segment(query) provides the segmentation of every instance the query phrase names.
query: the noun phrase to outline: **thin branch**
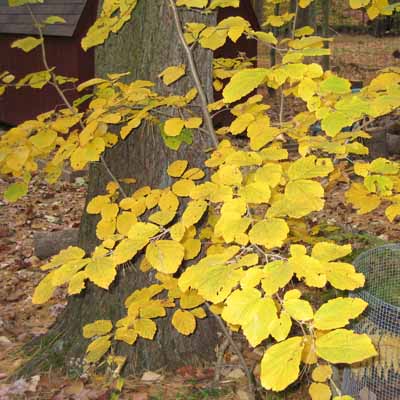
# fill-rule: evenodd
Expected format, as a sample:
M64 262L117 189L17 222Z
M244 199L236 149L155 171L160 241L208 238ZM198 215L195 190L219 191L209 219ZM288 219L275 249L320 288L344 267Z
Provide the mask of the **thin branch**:
M214 384L218 384L220 381L222 365L223 365L224 356L225 352L228 347L230 343L227 337L225 339L218 349L218 355L215 369L214 380Z
M190 48L186 42L183 32L180 19L178 13L174 0L166 0L169 2L173 15L179 39L186 54L191 74L200 99L201 107L204 120L207 127L208 132L212 140L215 147L217 147L219 143L215 132L211 116L208 110L208 102L200 80L199 76L192 52Z
M56 76L49 66L47 58L46 49L44 43L44 37L43 32L40 25L29 4L28 5L28 9L31 17L38 32L41 41L40 48L41 46L42 59L45 69L49 72L51 76L51 80L50 84L55 88L58 94L64 103L73 115L77 115L78 114L61 89L57 82ZM118 180L114 175L108 166L103 155L101 155L100 159L105 169L113 181L118 185L120 193L125 197L128 197ZM79 123L82 129L84 129L84 125L81 118L79 118Z
M235 352L246 375L248 383L248 388L251 396L251 400L255 400L255 389L253 381L253 376L249 369L241 352L234 341L228 329L223 321L219 315L212 313L226 338L234 351ZM206 303L209 310L212 312L208 303Z

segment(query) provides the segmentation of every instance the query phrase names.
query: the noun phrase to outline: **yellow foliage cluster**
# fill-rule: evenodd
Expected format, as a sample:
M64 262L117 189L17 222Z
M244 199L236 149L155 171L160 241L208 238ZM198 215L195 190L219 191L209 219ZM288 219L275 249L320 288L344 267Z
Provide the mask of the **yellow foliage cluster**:
M98 320L83 327L83 337L92 339L85 358L92 363L99 361L110 349L114 340L134 344L138 338L153 339L157 330L156 319L167 316L167 309L173 309L171 325L184 336L195 332L197 320L216 313L232 330L241 331L254 348L270 337L275 341L265 352L261 362L261 383L267 389L281 391L298 379L302 363L313 365L309 392L312 399L329 399L333 396L328 382L332 375L331 363L356 363L377 355L369 336L355 333L345 327L368 306L362 299L337 297L315 308L301 290L288 285L294 281L319 290L330 286L339 290L353 290L364 286L365 278L350 264L339 260L351 253L351 246L319 241L310 248L290 239L296 236L296 225L312 213L324 209L325 189L342 172L338 163L350 154L363 155L369 151L356 139L370 137L363 129L362 119L374 119L392 112L400 107L400 69L384 69L372 82L358 93L352 93L350 82L313 63L302 63L305 57L329 54L322 37L314 36L310 26L295 31L292 39L279 40L270 32L256 32L244 18L230 17L213 26L197 23L186 23L184 35L187 44L214 50L243 36L285 49L281 62L271 68L256 68L246 59L219 59L214 62L214 88L222 91L223 98L207 106L210 113L228 108L234 118L231 124L218 130L219 135L242 135L248 137L248 147L238 148L224 137L210 153L204 168L190 168L188 160L172 161L167 171L173 183L167 188L140 187L129 196L122 196L118 181L109 182L103 195L95 196L87 205L87 213L100 216L95 233L101 242L89 256L77 246L63 250L41 269L49 272L34 291L33 303L45 303L59 286L67 285L69 295L81 294L88 280L104 290L109 288L122 265L141 259L139 273L153 272L157 283L134 292L125 300L126 316L117 321ZM120 79L127 74L109 74L107 79L95 78L80 84L77 91L92 90L77 102L89 100L88 110L79 113L75 105L43 114L12 129L0 138L0 172L17 178L4 194L7 200L14 201L26 194L31 175L38 170L37 159L49 159L44 170L50 183L57 180L66 161L78 170L99 159L104 151L132 133L143 123L158 123L166 145L175 148L203 129L204 115L196 115L188 108L198 94L197 86L183 95L160 96L153 88L154 82L140 80L125 84ZM384 159L369 162L355 162L353 168L355 179L346 195L347 200L361 213L369 212L385 201L390 203L385 213L391 222L400 214L400 164ZM81 44L86 49L101 44L112 33L117 32L131 16L138 0L105 0L101 14ZM296 96L304 102L306 109L289 121L271 121L261 95L255 95L236 103L261 85L282 90L282 96ZM48 70L28 75L16 84L39 88L50 81L62 84L70 80ZM239 0L177 0L176 5L210 12L217 7L239 6ZM159 73L164 85L171 85L186 75L186 65L173 65ZM368 7L369 16L389 11L388 3L350 0L351 8ZM13 46L28 51L43 44L41 39L29 37L15 42ZM267 17L266 25L279 26L292 21L294 14L287 13ZM282 143L290 137L299 144L298 156L290 159ZM10 72L0 74L0 95L15 79ZM321 135L309 135L310 126L320 122ZM160 117L158 110L173 110L169 117ZM291 335L294 326L298 326L304 335ZM119 127L119 136L111 132L110 126ZM300 7L309 6L309 0L299 2ZM332 398L345 400L351 397L340 395ZM343 128L353 125L354 129L344 133ZM63 22L53 18L49 23Z

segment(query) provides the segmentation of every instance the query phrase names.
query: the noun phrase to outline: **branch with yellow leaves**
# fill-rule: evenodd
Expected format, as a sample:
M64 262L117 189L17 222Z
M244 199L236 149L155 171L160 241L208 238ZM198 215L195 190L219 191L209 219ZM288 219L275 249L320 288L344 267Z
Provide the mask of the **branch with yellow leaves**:
M217 147L219 143L214 129L212 118L208 110L208 101L202 86L194 59L192 51L186 42L183 32L177 8L174 0L167 0L171 8L173 15L175 24L179 39L184 50L185 51L191 74L200 99L201 108L205 124L207 128L208 133L212 140L215 147Z

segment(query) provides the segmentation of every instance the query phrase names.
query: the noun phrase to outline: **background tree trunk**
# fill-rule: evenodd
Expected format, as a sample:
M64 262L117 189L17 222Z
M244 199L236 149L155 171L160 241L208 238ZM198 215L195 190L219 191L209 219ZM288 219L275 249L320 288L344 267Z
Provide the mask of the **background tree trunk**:
M104 45L96 50L97 75L103 76L107 73L132 71L127 80L143 79L155 81L160 92L183 94L194 85L187 76L170 88L162 87L157 76L166 66L187 63L178 38L171 11L166 0L140 0L131 21L127 23L120 33L111 37ZM119 267L118 276L108 292L89 284L83 294L70 299L66 309L46 336L40 339L41 350L22 370L23 374L55 366L68 369L71 360L83 358L87 343L82 337L82 326L98 319L118 319L127 314L123 304L126 297L136 289L149 285L153 277L139 272L134 264ZM144 185L155 187L165 187L171 183L166 171L169 163L176 159L187 159L192 166L202 166L205 158L204 149L212 147L212 142L207 135L196 132L193 145L182 145L178 153L165 147L157 125L143 124L138 130L104 154L107 164L117 178L136 177L137 183L133 190ZM113 352L129 357L124 372L137 373L145 369L153 370L163 367L176 367L182 365L197 365L213 358L216 341L216 331L213 319L208 318L198 325L195 334L185 338L172 328L168 318L157 320L158 330L154 341L140 340L132 347L118 341ZM94 163L90 168L87 201L105 191L105 185L111 180L102 164ZM212 52L196 49L195 56L204 88L211 101L212 93L212 76L211 72ZM80 246L90 253L97 243L95 229L98 218L85 214L82 219L79 238ZM199 13L180 11L182 23L193 21L210 24L214 23L214 15L203 16Z

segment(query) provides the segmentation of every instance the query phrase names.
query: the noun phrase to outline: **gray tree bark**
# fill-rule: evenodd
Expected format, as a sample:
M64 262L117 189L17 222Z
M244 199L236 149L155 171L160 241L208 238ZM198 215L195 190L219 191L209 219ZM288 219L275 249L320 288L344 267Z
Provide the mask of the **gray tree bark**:
M130 22L126 24L120 33L111 37L104 46L98 47L96 57L97 75L103 76L110 72L132 72L127 80L143 79L158 82L157 88L164 93L176 93L183 94L194 85L187 76L171 88L161 87L157 76L166 66L186 63L185 55L178 39L172 13L166 0L139 0L138 5ZM118 277L107 292L90 284L83 293L70 299L65 311L47 335L39 340L40 352L22 369L22 375L53 367L67 369L71 359L82 359L88 342L82 338L82 326L98 319L109 319L116 320L126 315L123 303L127 296L135 290L151 284L153 278L138 271L134 264L119 267ZM137 183L133 190L144 185L158 188L167 186L171 183L166 171L169 164L176 159L187 159L192 166L202 166L205 158L204 149L212 147L212 140L206 135L196 132L193 145L183 145L177 153L165 147L157 125L143 124L138 130L106 152L105 157L108 166L117 178L136 177ZM128 357L124 373L138 373L145 369L154 370L162 367L173 368L183 365L198 365L214 358L214 349L216 342L216 331L213 319L209 317L199 323L195 333L188 337L182 336L173 329L168 318L157 320L158 330L154 341L140 340L132 347L119 342L113 350ZM212 92L212 54L202 49L195 49L195 56L204 88L211 102ZM111 180L102 164L94 163L90 168L87 202L96 195L104 193L106 183ZM80 246L90 253L97 244L95 232L97 218L84 213L82 220L79 237ZM205 16L197 12L179 11L183 25L187 20L214 24L214 15Z

